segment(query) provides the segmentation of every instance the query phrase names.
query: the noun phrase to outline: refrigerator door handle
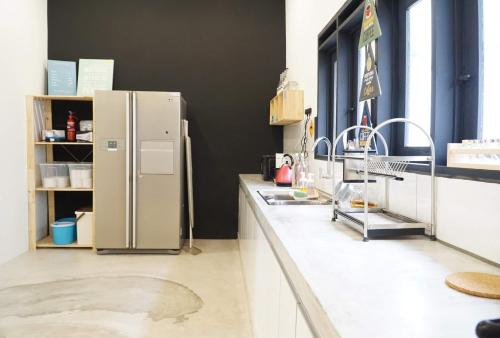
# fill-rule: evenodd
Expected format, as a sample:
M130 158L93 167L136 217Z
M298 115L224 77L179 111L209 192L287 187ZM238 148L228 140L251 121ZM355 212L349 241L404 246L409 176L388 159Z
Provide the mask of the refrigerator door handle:
M136 249L137 241L137 221L137 175L137 135L137 96L136 92L132 92L132 144L133 142L132 151L132 248Z
M131 146L130 137L130 92L126 92L126 97L125 121L126 127L126 145L125 149L126 157L126 176L125 174L126 183L125 187L126 187L125 213L126 218L125 223L125 247L128 248L130 247L130 221L131 217L130 210L130 196L131 192L130 181L130 144Z

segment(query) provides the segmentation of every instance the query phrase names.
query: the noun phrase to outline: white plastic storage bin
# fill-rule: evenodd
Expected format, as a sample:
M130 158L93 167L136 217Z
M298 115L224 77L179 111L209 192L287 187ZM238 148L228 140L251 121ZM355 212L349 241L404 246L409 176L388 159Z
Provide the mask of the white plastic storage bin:
M73 164L68 164L70 177L71 186L72 188L89 189L93 188L92 167L92 163L75 163Z
M42 185L45 188L65 188L69 186L70 182L68 172L68 167L66 164L58 163L41 163L40 166Z
M74 212L77 219L77 226L76 224L77 232L77 241L78 245L83 246L93 246L93 212L89 209L81 209Z

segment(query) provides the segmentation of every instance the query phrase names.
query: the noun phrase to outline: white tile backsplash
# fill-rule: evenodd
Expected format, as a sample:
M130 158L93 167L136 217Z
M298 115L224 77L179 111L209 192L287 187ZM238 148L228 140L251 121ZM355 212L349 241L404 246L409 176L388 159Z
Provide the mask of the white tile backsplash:
M388 180L388 209L393 212L415 219L416 219L417 215L417 175L406 173L401 176L405 179L402 181L392 180Z
M437 237L441 240L495 262L500 263L500 184L445 178L438 178Z
M416 219L427 223L431 223L431 180L430 176L426 175L415 175L416 179ZM439 177L436 180L436 192L438 191L438 183ZM440 203L436 201L436 206ZM435 194L438 198L438 193Z
M436 234L438 239L500 264L500 210L499 206L500 192L500 184L487 183L465 180L436 177ZM401 182L389 180L389 209L400 214L426 222L431 222L431 179L429 175L405 174L405 180Z

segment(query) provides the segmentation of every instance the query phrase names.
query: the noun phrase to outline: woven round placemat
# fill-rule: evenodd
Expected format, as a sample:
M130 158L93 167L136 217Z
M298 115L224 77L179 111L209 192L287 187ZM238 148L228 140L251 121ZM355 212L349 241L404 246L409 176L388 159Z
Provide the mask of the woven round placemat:
M448 286L458 291L468 294L480 297L496 299L500 299L500 275L475 272L457 272L459 273L454 273L447 276L445 281Z

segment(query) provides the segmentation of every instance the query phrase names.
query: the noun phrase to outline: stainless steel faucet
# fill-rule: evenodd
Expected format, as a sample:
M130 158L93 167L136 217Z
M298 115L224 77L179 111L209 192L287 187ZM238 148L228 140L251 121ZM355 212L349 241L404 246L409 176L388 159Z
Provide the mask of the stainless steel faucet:
M333 167L332 158L332 146L331 142L327 137L323 136L318 138L317 138L314 143L312 149L312 153L314 154L316 148L321 141L324 141L327 145L327 171L326 175L323 175L322 178L326 178L327 179L332 178L332 171Z

